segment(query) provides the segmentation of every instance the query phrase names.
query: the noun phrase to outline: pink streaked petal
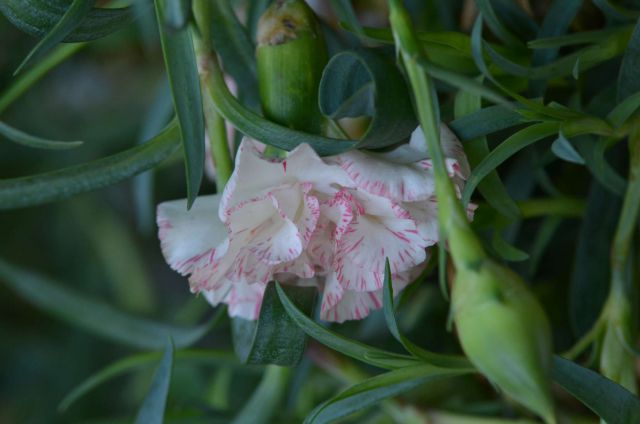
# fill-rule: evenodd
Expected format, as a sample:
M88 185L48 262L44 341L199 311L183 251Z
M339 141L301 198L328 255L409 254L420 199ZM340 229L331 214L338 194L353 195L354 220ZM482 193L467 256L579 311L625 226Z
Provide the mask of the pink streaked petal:
M303 251L301 255L293 261L284 263L274 266L273 273L282 275L287 274L292 274L298 277L308 279L315 276L315 270L313 264L313 262L307 253ZM280 280L280 276L276 274L275 278Z
M435 185L432 172L427 171L416 163L400 164L386 160L382 157L359 151L351 151L337 156L341 166L359 188L369 193L399 201L415 201L430 197L435 192Z
M359 205L355 201L352 194L346 189L342 189L333 197L324 202L320 206L321 215L334 223L335 227L332 238L339 239L346 230L353 220Z
M320 208L318 198L310 194L313 185L309 182L283 186L273 190L270 194L275 198L277 207L281 214L291 221L295 223L302 238L304 247L307 245L312 235L315 230L320 213Z
M447 164L451 171L455 167L455 173L460 175L463 179L467 179L470 173L470 168L462 145L456 136L445 124L441 124L440 129L440 141L446 161L456 165ZM424 134L419 126L412 134L409 144L413 149L423 149L426 153L426 142ZM426 158L430 157L427 152Z
M243 318L249 320L255 320L259 318L262 301L266 287L266 284L257 283L253 284L248 284L240 282L232 284L231 289L225 301L228 305L228 312L230 316Z
M408 270L424 261L426 257L424 249L426 244L420 235L415 220L408 218L403 218L368 215L359 215L339 241L335 267L339 273L338 278L346 289L360 291L373 291L382 287L385 259L389 258L392 272L396 273Z
M227 236L227 231L217 217L216 213L220 199L219 195L199 197L188 212L186 199L161 203L157 209L157 222L159 229L159 237L163 254L170 267L183 275L189 274L195 269L211 262L216 254L215 249Z
M328 278L324 287L322 308L320 316L324 321L343 322L349 320L357 320L365 318L371 311L382 308L383 294L382 289L374 291L365 292L346 290L341 286L337 280L331 281ZM413 270L394 275L392 277L393 288L394 296L396 296L412 281L411 277L415 274L418 274L425 267L421 265Z

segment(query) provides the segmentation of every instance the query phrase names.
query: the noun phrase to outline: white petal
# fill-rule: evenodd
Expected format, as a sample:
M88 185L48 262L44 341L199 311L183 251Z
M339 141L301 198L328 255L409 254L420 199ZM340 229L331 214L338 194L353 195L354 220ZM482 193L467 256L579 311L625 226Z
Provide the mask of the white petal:
M215 254L215 248L227 237L227 231L217 217L217 210L220 199L219 195L199 197L188 212L186 199L161 203L157 209L157 222L159 229L159 237L163 254L169 265L175 270L184 275L191 273L194 269L212 261Z
M254 284L234 283L225 301L228 305L228 311L230 316L234 317L238 317L250 320L255 320L259 318L262 301L267 284L262 284L258 283Z
M348 174L356 185L367 192L376 195L389 198L396 201L416 201L431 197L435 191L435 184L432 171L424 169L419 163L400 164L389 161L380 156L354 150L340 155L337 158L341 166Z
M387 257L390 261L391 271L395 274L408 270L425 261L426 257L425 249L426 244L420 236L415 222L406 211L387 199L374 196L361 199L365 213L356 218L338 242L338 248L335 260L335 268L338 273L338 278L346 289L358 291L372 291L382 288L385 261Z
M334 194L338 190L335 186L348 187L354 187L353 183L347 174L337 165L323 161L317 154L308 144L305 143L300 145L290 153L285 161L287 177L297 179L298 181L311 182L315 191L330 195Z
M382 289L374 291L364 292L358 291L344 290L340 284L336 279L329 280L328 278L324 288L322 305L320 318L327 321L339 322L340 323L349 320L363 319L373 310L382 308L383 296ZM415 272L411 271L392 276L393 287L394 295L398 295L412 280L408 277ZM418 272L423 266L415 268Z
M467 179L470 173L470 168L462 145L456 136L445 124L441 124L440 129L440 141L446 159L451 159L452 164L447 164L451 169L455 169L463 179ZM426 148L426 140L420 126L412 133L409 144L411 148L418 150L422 150L423 154L421 158L430 158Z

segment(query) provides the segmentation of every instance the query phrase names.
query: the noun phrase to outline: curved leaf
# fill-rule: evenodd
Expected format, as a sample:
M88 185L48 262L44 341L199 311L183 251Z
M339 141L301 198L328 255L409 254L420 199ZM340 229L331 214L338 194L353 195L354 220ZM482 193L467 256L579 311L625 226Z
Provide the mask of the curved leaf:
M63 40L81 23L92 8L96 0L73 0L59 21L47 33L30 52L18 67L13 75L19 74L20 70L27 66L32 59L37 57L46 53Z
M342 52L332 57L324 70L319 88L319 103L321 112L329 118L334 120L346 117L371 116L371 122L366 132L357 145L361 148L378 148L395 144L409 137L417 125L404 79L395 65L375 51L363 50Z
M44 37L61 19L69 7L69 2L65 0L1 0L0 5L0 11L10 22L21 30L35 37ZM129 7L125 8L92 8L85 17L62 41L67 42L73 42L88 41L103 37L122 28L134 20L133 10Z
M286 311L295 322L306 334L332 349L342 353L353 358L380 368L391 369L407 366L415 365L417 361L410 357L389 352L373 347L367 345L354 340L350 340L327 329L314 321L297 309L295 305L289 299L280 285L276 285L277 293Z
M517 206L513 200L509 195L498 174L496 171L492 171L479 185L479 189L482 195L492 207L509 219L514 219L520 216L520 212ZM482 111L480 97L464 91L459 91L456 95L454 102L454 110L456 118L466 117L478 112ZM472 168L476 167L489 153L489 148L485 136L470 140L465 143L464 148ZM480 125L486 125L486 122L481 122ZM491 119L495 119L495 115L491 115Z
M283 307L276 292L275 283L269 283L263 298L259 319L254 321L237 318L232 319L232 325L234 348L241 362L253 364L273 364L289 366L296 365L303 355L306 345L306 335L289 316ZM308 313L312 313L315 300L316 288L284 286L283 290L297 307Z
M467 181L462 194L462 199L465 204L469 202L471 195L480 182L492 171L509 158L524 148L535 142L545 138L558 132L560 126L555 122L544 122L529 126L519 131L508 138L487 155L473 170Z
M190 328L169 325L131 316L114 309L109 305L79 295L47 278L26 270L19 268L0 259L0 279L26 301L38 308L48 313L99 336L131 346L146 349L157 349L165 346L166 338L170 336L178 347L191 345L201 338L208 332L214 321Z
M441 354L429 351L415 344L405 337L400 331L395 316L395 311L393 295L392 277L388 257L385 263L385 271L383 291L383 309L386 323L389 330L396 340L400 342L409 353L433 365L448 368L453 368L466 369L472 372L474 369L470 362L465 358L461 356L457 356Z
M640 10L635 10L626 8L622 6L614 4L609 0L593 0L594 5L595 5L606 15L614 19L623 21L640 17Z
M470 371L441 368L425 364L406 367L388 372L368 379L352 386L320 405L307 416L304 422L306 424L320 424L329 423L357 411L373 405L384 399L395 396L423 384L441 379L455 377L469 372Z
M104 383L127 373L150 365L161 358L160 352L149 352L140 354L132 355L112 363L89 377L67 394L58 407L59 412L63 412L87 394ZM206 350L180 350L175 353L175 361L193 361L199 363L211 363L215 365L223 365L226 367L240 367L234 356L225 352Z
M522 41L508 29L504 26L498 17L491 3L491 0L476 0L476 4L481 13L485 16L488 25L497 37L505 43L512 46L518 46L522 45Z
M178 123L180 130L184 152L187 195L188 200L187 205L188 210L195 200L199 191L204 170L205 145L204 140L204 120L200 82L193 42L188 28L176 31L171 31L165 28L163 24L166 14L164 0L154 0L155 4L165 65L167 72Z
M568 162L584 165L585 161L576 150L568 139L564 135L561 130L556 140L552 143L551 147L551 151L558 157Z
M553 377L556 382L604 420L608 424L640 424L640 399L621 386L595 372L580 366L568 360L555 356L553 364Z
M290 129L263 118L241 105L231 94L226 85L221 69L213 57L208 57L209 61L206 65L206 72L202 77L218 112L237 129L248 136L269 145L288 151L292 150L300 144L305 143L309 144L318 154L323 156L339 154L355 147L358 142L323 137Z
M155 166L167 158L179 148L179 136L175 125L171 125L161 133L145 144L114 155L71 167L32 176L10 179L0 180L0 210L25 207L41 204L66 198L76 194L108 186L120 182Z
M450 128L458 137L462 142L470 142L476 139L529 121L524 116L513 109L500 105L496 105L483 108L460 117L456 117L456 119L448 124Z
M630 31L632 27L626 26L617 26L617 27L601 29L602 30L583 31L565 35L551 36L528 41L527 46L532 49L557 49L562 47L571 46L582 44L590 44L599 42L615 33L626 31Z
M0 121L0 134L10 140L16 143L35 148L55 150L62 150L69 149L81 146L84 142L80 141L55 141L42 138L31 135L16 129Z
M169 339L162 359L155 373L149 390L138 412L135 422L137 424L162 424L164 421L164 415L171 379L173 366L174 350L173 342Z

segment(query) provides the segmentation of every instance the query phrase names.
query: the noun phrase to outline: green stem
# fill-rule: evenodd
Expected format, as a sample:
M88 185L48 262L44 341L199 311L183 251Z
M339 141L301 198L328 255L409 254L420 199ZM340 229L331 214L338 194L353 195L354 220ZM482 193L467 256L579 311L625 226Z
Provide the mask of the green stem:
M553 198L531 199L516 202L521 212L522 218L527 219L545 216L559 216L571 218L579 218L583 216L586 205L586 202L582 199L567 197L551 197Z
M83 48L88 43L70 43L61 45L51 52L47 57L25 72L0 96L0 115L13 103L51 70Z
M208 76L208 66L209 58L215 54L212 46L210 33L211 23L211 2L204 0L195 0L193 4L193 10L198 29L198 33L193 37L196 54L198 59L203 103L203 110L207 133L209 137L212 158L216 168L216 181L219 193L224 188L233 171L233 163L228 143L225 120L216 110L211 93L216 90Z
M240 412L233 420L231 424L265 424L271 422L272 418L278 413L277 409L286 395L286 391L292 372L291 368L284 367L273 365L267 365L262 380Z

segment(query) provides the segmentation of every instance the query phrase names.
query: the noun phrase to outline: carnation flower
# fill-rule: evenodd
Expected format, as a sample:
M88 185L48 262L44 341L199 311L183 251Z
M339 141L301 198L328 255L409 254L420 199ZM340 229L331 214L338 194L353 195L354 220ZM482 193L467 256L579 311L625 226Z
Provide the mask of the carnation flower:
M273 279L288 284L317 286L322 292L321 319L338 322L364 318L370 311L381 307L385 260L389 258L395 292L402 290L423 268L428 258L427 248L438 241L437 211L431 162L417 146L424 141L421 131L417 130L410 143L385 155L354 151L322 159L306 144L300 145L284 159L265 158L256 142L246 139L242 142L236 160L235 170L222 195L204 196L198 199L191 210L187 211L185 201L166 202L158 206L158 222L162 249L169 266L188 277L192 291L202 292L212 305L228 303L230 315L251 319L257 319L266 284ZM451 177L461 185L468 174L468 165L458 141L452 135L443 139ZM417 162L401 163L402 149L419 149L409 153L414 157L424 157Z

